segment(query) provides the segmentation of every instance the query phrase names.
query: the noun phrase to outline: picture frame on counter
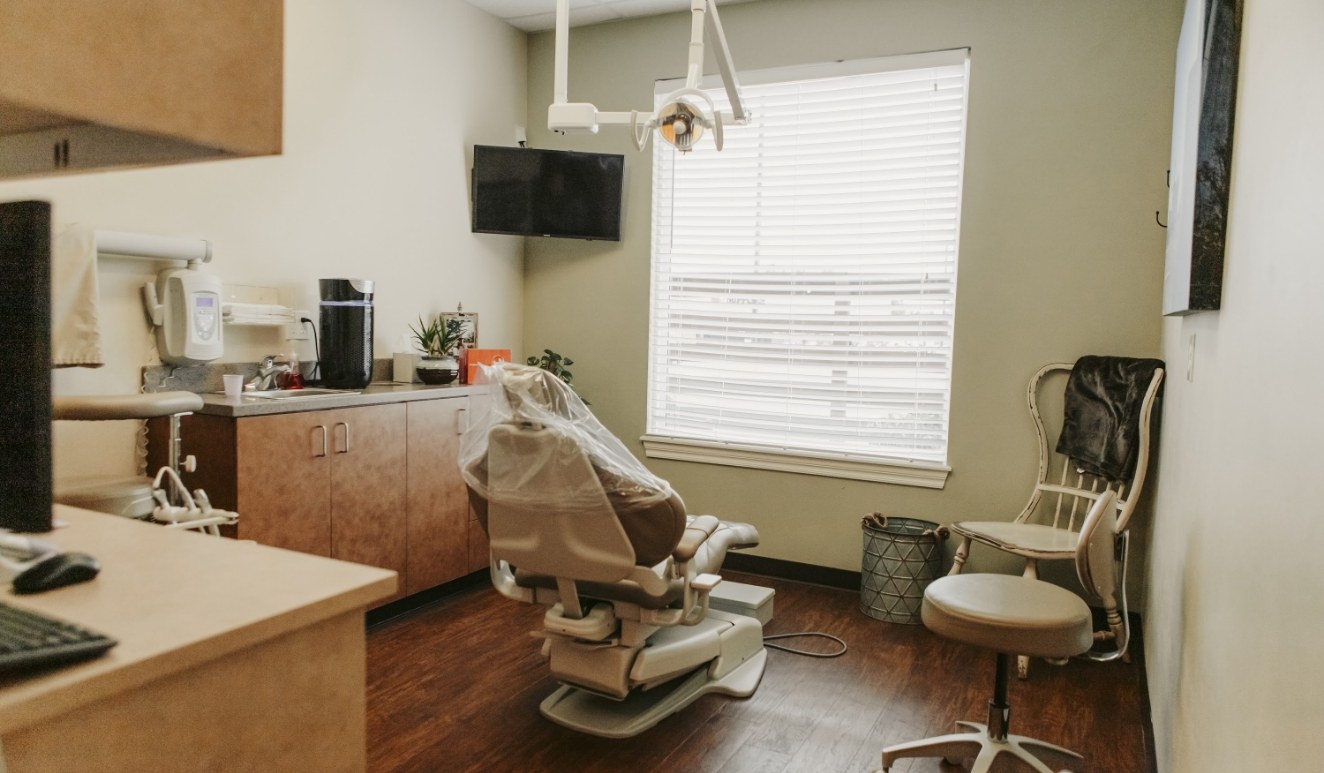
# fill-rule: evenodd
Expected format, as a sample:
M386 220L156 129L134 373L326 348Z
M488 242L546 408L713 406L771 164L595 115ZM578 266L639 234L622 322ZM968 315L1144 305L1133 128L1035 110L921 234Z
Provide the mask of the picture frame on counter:
M462 310L462 303L455 312L443 312L440 316L444 325L449 325L451 320L459 320L464 331L459 348L466 349L476 348L478 344L478 332L479 314L475 312L467 312Z

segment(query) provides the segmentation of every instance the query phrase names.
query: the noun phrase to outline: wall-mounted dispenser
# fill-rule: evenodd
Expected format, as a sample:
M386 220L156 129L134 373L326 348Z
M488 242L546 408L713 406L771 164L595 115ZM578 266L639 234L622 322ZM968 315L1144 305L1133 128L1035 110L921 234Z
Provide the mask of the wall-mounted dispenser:
M99 230L95 234L97 252L143 259L183 261L187 267L162 270L154 283L146 283L142 288L142 298L148 319L155 329L158 351L163 362L173 365L198 365L218 359L223 355L222 286L219 278L201 270L200 265L211 260L211 245L208 241Z
M155 284L149 283L143 286L144 305L156 332L158 352L163 362L175 365L196 365L219 359L223 353L223 327L221 323L221 308L222 286L219 278L198 269L194 263L185 268L173 268L159 272Z

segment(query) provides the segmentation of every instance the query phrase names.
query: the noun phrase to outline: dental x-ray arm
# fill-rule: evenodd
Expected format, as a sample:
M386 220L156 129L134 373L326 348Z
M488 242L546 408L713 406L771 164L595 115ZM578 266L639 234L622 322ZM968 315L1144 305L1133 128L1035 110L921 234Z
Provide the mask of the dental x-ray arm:
M650 133L656 128L664 139L684 152L690 150L701 136L704 128L712 128L716 149L721 150L723 142L723 122L743 124L750 119L740 95L736 72L714 0L691 0L692 26L685 86L669 94L658 111L599 112L593 103L568 101L568 73L569 0L557 0L555 46L554 100L548 109L548 130L564 133L597 133L600 126L629 126L637 147L642 150L647 146ZM731 111L717 111L709 97L699 89L704 59L704 41L705 29L716 43L719 69L731 107Z

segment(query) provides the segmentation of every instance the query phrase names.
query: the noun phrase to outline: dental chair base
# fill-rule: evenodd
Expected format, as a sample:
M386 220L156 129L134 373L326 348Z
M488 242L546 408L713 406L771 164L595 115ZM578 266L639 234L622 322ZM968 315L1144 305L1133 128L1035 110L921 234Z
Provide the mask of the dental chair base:
M696 625L662 629L649 638L648 646L633 654L618 648L602 648L601 644L563 639L549 639L545 648L555 676L573 677L580 684L600 679L603 669L628 670L627 681L655 685L630 691L623 699L593 692L587 688L563 685L540 704L541 713L547 718L570 729L607 738L627 738L639 734L705 694L716 693L740 698L751 696L761 681L767 654L762 644L762 626L752 617L712 610ZM681 677L668 676L674 664L691 663L701 657L711 657L706 664Z

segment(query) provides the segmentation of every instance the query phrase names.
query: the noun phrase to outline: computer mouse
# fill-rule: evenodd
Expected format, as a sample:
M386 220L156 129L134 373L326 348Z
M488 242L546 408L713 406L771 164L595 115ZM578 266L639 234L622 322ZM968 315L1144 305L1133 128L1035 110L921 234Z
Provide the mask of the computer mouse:
M68 552L55 555L39 562L14 577L13 588L16 593L23 594L41 592L93 579L100 572L100 564L95 558L85 553L77 552Z

